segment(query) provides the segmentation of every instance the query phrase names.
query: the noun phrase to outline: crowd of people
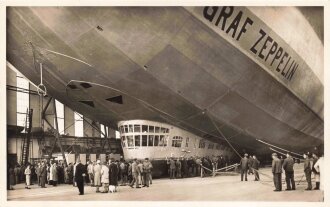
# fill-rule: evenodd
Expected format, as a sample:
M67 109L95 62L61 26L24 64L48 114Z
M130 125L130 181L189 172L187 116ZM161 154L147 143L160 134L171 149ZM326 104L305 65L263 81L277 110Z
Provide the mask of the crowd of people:
M67 165L61 161L55 161L53 160L48 162L45 160L32 164L28 163L26 166L22 165L16 165L15 167L9 166L8 171L9 183L9 190L14 190L13 185L21 183L25 183L26 189L31 189L30 186L34 184L46 189L46 184L51 185L55 187L59 184L68 184L79 187L79 195L84 195L84 183L96 188L96 193L106 193L110 192L112 193L117 192L117 186L119 185L123 186L128 185L133 188L134 183L136 188L149 187L152 182L152 165L148 158L143 159L145 160L139 160L135 159L131 161L125 161L124 159L118 160L111 159L107 162L102 162L99 160L82 164L78 158L76 163L70 163Z
M41 188L47 188L46 185L55 187L60 184L67 184L79 187L80 194L84 194L83 187L84 183L95 188L95 192L99 193L116 192L118 185L124 186L127 185L133 188L149 187L152 183L152 175L153 165L146 157L144 160L135 159L130 161L120 160L113 160L111 159L107 162L102 162L99 160L82 164L79 159L74 163L67 164L62 161L50 160L51 161L43 160L32 164L28 163L26 166L17 164L17 165L8 167L9 184L9 190L14 190L14 184L25 183L25 189L30 189L31 185L37 185ZM207 169L215 170L226 167L229 163L229 159L223 156L201 157L195 156L187 157L165 159L168 169L168 174L171 179L192 177L197 176L203 175L212 174Z
M26 185L25 189L30 189L30 185L37 184L42 188L46 188L46 184L55 186L58 184L73 184L73 171L74 165L71 163L67 165L60 161L51 161L47 162L46 160L42 160L33 164L29 163L26 166L17 164L14 166L9 166L8 171L10 187L10 190L13 190L13 186L16 184L25 183Z
M79 195L84 195L84 183L95 188L95 193L112 193L117 192L117 185L123 186L127 185L133 188L149 187L152 183L152 175L153 165L146 157L144 160L135 159L127 162L123 159L117 160L111 159L107 162L102 162L99 160L82 164L79 159L74 163L69 163L68 165L61 161L48 161L44 160L33 164L10 166L8 168L9 186L9 190L14 190L14 184L25 183L25 189L30 189L30 186L34 184L46 189L46 184L51 185L55 187L59 184L67 184L77 186L79 190ZM202 157L182 157L176 158L166 158L169 178L171 179L192 177L197 176L210 175L218 170L225 170L231 163L227 158L222 156ZM294 164L301 160L293 158L288 152L285 159L281 157L278 159L277 153L272 153L272 169L275 191L282 191L282 172L285 171L285 179L287 186L286 190L296 190L294 174ZM312 190L311 174L315 175L315 190L323 189L323 155L319 158L316 153L304 153L304 175L307 182L307 186L306 190ZM253 174L256 182L260 180L259 171L260 162L255 155L250 157L246 152L240 162L241 174L241 181L247 181L247 174Z

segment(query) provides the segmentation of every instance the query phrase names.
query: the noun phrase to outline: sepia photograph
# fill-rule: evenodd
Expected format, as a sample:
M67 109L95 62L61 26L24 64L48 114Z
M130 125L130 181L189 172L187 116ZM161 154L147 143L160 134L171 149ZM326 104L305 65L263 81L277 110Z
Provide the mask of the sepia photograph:
M228 5L214 6L208 2L204 5L148 6L129 5L119 6L77 5L69 6L5 5L5 44L6 48L4 86L5 141L6 182L2 187L7 205L17 201L23 205L25 201L58 201L95 201L112 202L117 201L162 202L167 201L200 202L266 202L275 204L281 202L303 202L323 205L325 201L325 165L324 161L325 141L324 119L325 81L325 6L321 4L280 6Z

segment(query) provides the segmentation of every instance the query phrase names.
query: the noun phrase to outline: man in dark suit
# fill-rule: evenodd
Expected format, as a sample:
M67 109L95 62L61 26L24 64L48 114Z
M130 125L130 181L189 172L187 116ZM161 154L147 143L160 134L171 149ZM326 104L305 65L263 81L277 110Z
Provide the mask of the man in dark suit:
M287 152L287 157L283 162L283 168L285 172L287 186L286 190L295 190L294 172L293 165L294 165L294 161L290 154L288 153Z
M85 177L87 172L86 171L86 167L82 164L81 163L79 158L78 157L77 162L78 164L76 166L75 175L74 175L76 183L77 183L77 186L79 190L79 195L84 195L84 177Z
M308 186L305 190L312 190L311 175L312 169L311 162L310 164L311 160L310 161L311 156L309 152L303 154L305 160L304 161L304 170L306 178L306 179Z
M255 176L255 181L259 181L260 180L258 171L259 169L260 162L256 157L254 154L253 156L252 169Z
M249 161L247 157L249 156L247 155L249 154L245 153L243 158L242 158L240 162L241 170L241 181L243 181L243 174L245 174L245 181L247 181L247 171L249 167L248 163Z
M248 159L248 172L249 176L251 174L253 174L253 168L252 170L253 161L254 161L252 156L250 155Z
M46 188L45 184L46 182L47 176L47 172L46 165L44 161L43 160L39 171L40 177L40 184L41 188Z
M275 191L281 191L282 189L282 163L280 159L278 158L276 153L273 153L272 156L273 159L272 164L272 169L273 177L275 188L274 192Z

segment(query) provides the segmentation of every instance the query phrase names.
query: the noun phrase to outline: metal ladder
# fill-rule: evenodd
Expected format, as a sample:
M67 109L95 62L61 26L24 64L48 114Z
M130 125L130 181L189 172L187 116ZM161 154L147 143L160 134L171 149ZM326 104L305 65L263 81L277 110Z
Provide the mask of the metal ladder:
M33 109L27 109L26 117L25 122L25 136L23 137L22 144L21 158L23 166L24 165L26 165L28 161L29 154L30 140L31 136L32 122Z

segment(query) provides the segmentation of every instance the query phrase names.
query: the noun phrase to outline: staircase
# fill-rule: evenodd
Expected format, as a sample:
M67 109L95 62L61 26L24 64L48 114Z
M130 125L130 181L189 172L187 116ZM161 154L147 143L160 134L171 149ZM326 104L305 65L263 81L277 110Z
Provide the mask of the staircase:
M22 164L25 165L27 164L29 155L30 140L31 136L32 120L33 109L27 109L26 117L25 122L25 134L22 141L22 151L21 156Z

